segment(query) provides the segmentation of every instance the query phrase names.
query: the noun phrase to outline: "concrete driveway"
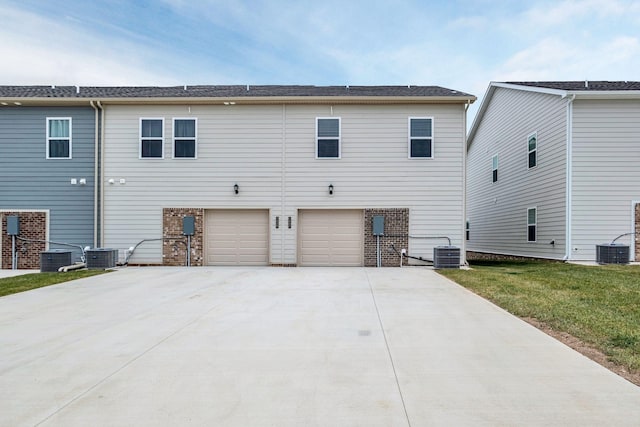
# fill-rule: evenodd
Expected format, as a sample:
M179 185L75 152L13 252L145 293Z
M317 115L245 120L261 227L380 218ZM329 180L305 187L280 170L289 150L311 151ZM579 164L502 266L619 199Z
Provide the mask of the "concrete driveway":
M638 426L640 422L640 389L491 304L426 268L264 268L129 268L109 274L0 298L0 425L5 426L447 426Z

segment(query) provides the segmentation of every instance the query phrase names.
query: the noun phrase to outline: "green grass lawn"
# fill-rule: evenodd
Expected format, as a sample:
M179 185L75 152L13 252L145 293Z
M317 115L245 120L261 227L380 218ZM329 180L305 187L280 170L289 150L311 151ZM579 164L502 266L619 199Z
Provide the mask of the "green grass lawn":
M59 273L55 272L49 273L35 273L0 279L0 297L7 295L25 291L51 285L73 280L105 273L105 270L79 270L66 273Z
M582 266L556 262L534 261L519 262L515 261L491 262L473 262L470 270L438 270L444 275L519 317L534 318L558 331L566 332L592 345L607 355L611 361L636 372L640 370L640 266Z

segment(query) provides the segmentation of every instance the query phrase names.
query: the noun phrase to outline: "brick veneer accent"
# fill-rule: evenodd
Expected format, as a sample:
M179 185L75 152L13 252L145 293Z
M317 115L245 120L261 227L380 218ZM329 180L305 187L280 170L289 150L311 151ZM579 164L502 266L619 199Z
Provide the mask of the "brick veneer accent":
M394 252L389 252L389 248L392 242L399 253L403 247L408 249L409 215L409 209L405 208L388 208L386 209L365 209L365 229L364 252L364 265L368 267L375 267L377 264L376 253L377 243L377 237L373 235L372 224L374 216L379 215L384 216L384 236L380 236L380 249L383 267L399 267L400 263L400 256ZM408 265L405 257L403 265Z
M2 217L2 269L8 269L12 268L12 240L11 236L7 235L7 216L18 216L19 220L20 232L19 237L36 240L46 240L47 213L43 212L5 212L0 213ZM46 249L46 243L42 242L27 242L16 239L16 250L18 253L18 269L40 269L40 253Z
M635 205L635 241L635 261L640 261L640 202Z
M195 233L191 238L191 266L203 266L204 260L204 253L203 249L204 239L204 209L200 208L164 208L163 211L163 244L163 265L170 266L186 266L187 242L187 237L183 235L183 217L192 215L195 219ZM169 237L176 237L175 239Z

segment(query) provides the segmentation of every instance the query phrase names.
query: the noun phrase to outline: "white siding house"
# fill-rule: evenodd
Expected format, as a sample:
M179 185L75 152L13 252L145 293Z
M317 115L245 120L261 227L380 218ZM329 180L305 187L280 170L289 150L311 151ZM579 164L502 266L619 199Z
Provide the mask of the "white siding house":
M640 208L636 216L636 206L640 200L640 83L636 82L539 82L491 83L468 135L467 218L469 227L467 249L473 252L555 259L595 261L595 245L610 242L620 235L640 230ZM640 254L635 248L635 239L632 233L617 242L630 244L632 259Z
M196 220L190 255L191 265L376 265L375 240L371 233L371 216L385 216L385 236L382 243L383 265L398 265L400 259L390 248L391 244L417 258L432 259L434 246L450 243L464 249L464 204L466 107L476 99L472 95L436 87L202 86L179 88L113 88L103 92L100 100L104 121L101 166L103 180L101 237L104 247L126 249L142 241L128 261L134 264L184 265L185 257L181 218L192 215Z

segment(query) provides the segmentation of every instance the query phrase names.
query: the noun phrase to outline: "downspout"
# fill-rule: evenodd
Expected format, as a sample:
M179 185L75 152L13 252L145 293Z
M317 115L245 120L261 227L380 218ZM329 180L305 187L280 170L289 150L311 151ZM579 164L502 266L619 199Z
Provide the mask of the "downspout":
M285 248L286 242L285 233L287 233L288 228L286 228L284 220L286 215L286 187L287 183L286 144L286 104L282 103L281 131L281 188L281 210L280 210L282 219L280 233L280 242L281 246L280 255L280 263L285 264L292 261L285 260L286 249ZM288 220L286 224L289 224Z
M575 94L572 94L568 99L567 105L566 132L566 183L566 217L565 224L566 228L565 245L565 252L564 261L568 261L572 259L572 177L572 128L573 106L573 102L575 99Z
M467 212L466 208L467 192L467 173L466 175L467 167L467 115L471 102L468 100L464 106L463 121L463 165L462 163L463 168L462 181L463 187L462 210L462 233L460 257L461 265L467 265L466 254L466 230Z
M100 140L101 141L100 148L100 190L100 218L99 216L100 229L99 242L100 246L104 246L104 199L105 201L104 192L105 194L103 180L102 178L105 174L104 170L105 144L105 109L102 105L98 99L97 104L101 111L101 127L100 131L101 135Z
M99 174L98 161L99 157L98 155L100 147L99 138L99 131L100 127L99 116L99 108L95 105L93 100L90 100L90 105L95 111L95 129L94 160L94 239L93 246L98 248L98 212L99 206L98 202L99 194Z

